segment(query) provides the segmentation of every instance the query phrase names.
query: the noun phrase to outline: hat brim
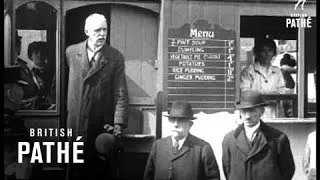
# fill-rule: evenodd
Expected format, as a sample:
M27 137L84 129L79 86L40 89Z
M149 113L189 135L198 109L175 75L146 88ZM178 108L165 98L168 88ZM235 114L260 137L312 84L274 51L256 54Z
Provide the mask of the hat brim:
M169 117L174 118L181 118L193 120L197 119L197 117L193 117L179 116L175 116L165 115L163 116L167 117L171 118Z
M260 106L263 107L270 105L270 103L264 102L266 103L254 104L256 105L250 104L240 104L242 103L238 104L235 104L235 109L246 109Z

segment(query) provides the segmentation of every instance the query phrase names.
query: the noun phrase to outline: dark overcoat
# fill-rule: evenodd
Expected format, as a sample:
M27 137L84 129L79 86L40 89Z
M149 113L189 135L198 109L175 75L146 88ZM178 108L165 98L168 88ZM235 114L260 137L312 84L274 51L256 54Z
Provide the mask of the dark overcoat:
M259 129L252 145L248 143L243 124L234 130L225 135L222 145L223 149L222 161L223 163L223 169L227 180L290 180L294 174L295 168L294 160L292 154L289 140L286 134L265 124L261 121Z
M172 140L171 136L161 139L155 141L154 143L148 159L144 174L144 180L209 180L207 179L216 180L220 179L219 169L212 149L210 144L190 134L189 134L181 148L176 155L173 154L172 147Z
M101 48L101 54L97 60L97 63L90 68L87 51L87 39L86 41L70 46L66 50L66 58L69 69L68 94L68 99L67 108L68 112L67 123L67 127L72 129L74 138L81 135L84 142L84 158L86 165L90 166L90 157L95 155L94 142L97 135L104 131L103 126L106 124L113 125L116 123L126 126L127 122L128 96L125 74L124 58L120 52L114 48L106 44Z

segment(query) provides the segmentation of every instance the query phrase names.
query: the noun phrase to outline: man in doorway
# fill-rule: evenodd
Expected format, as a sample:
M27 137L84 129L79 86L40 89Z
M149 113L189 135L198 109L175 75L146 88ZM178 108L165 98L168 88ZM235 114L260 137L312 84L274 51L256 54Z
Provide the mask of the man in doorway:
M122 54L114 48L106 44L107 34L107 21L104 15L94 13L88 16L86 20L84 29L85 33L88 38L83 42L69 46L66 50L66 58L69 69L68 96L67 111L68 109L67 127L73 129L73 139L80 135L84 144L84 164L72 165L68 174L70 179L86 179L90 177L96 179L109 178L111 172L105 171L105 174L97 174L95 173L100 163L97 152L95 149L95 140L97 136L105 131L104 126L112 127L114 136L118 138L122 136L123 130L127 125L128 96L125 75L124 59Z
M264 107L268 105L261 97L260 93L253 91L243 91L240 102L236 103L236 109L240 109L241 119L243 122L239 127L225 135L222 145L223 149L222 160L224 173L227 180L245 180L249 179L256 180L290 180L294 174L295 168L294 160L292 154L289 140L286 134L265 124L261 119L264 112Z
M219 170L216 159L210 144L201 139L198 138L189 133L190 129L193 124L192 120L196 119L193 115L192 107L189 103L181 101L177 101L172 104L170 112L169 119L172 129L172 135L155 141L151 150L144 173L144 180L158 180L162 179L175 180L219 180L220 178Z

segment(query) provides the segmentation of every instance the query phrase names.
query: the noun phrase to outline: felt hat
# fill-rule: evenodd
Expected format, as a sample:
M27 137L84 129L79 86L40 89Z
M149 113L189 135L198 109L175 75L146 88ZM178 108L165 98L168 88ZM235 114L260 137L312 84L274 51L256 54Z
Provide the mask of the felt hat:
M197 118L194 116L191 105L187 102L183 101L174 101L170 110L169 115L165 115L166 117L177 118L181 118L187 120L193 120Z
M263 106L262 107L269 105L269 103L265 102L262 97L260 92L255 91L245 91L241 93L241 96L240 101L236 102L235 104L235 108L238 109L244 109L251 108L259 106Z
M95 141L95 147L98 153L102 154L103 155L108 155L112 150L115 144L115 136L109 133L102 133L98 135Z

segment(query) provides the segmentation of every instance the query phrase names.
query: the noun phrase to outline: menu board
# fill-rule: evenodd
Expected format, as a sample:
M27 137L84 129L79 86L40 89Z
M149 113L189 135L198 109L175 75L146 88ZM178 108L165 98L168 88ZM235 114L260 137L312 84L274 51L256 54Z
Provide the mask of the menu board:
M234 78L235 66L235 30L226 30L215 23L213 26L204 20L199 20L192 24L186 24L179 28L175 29L169 29L168 36L168 100L169 104L176 100L181 100L188 101L192 106L195 111L213 112L233 110L234 106L235 92L235 82Z

